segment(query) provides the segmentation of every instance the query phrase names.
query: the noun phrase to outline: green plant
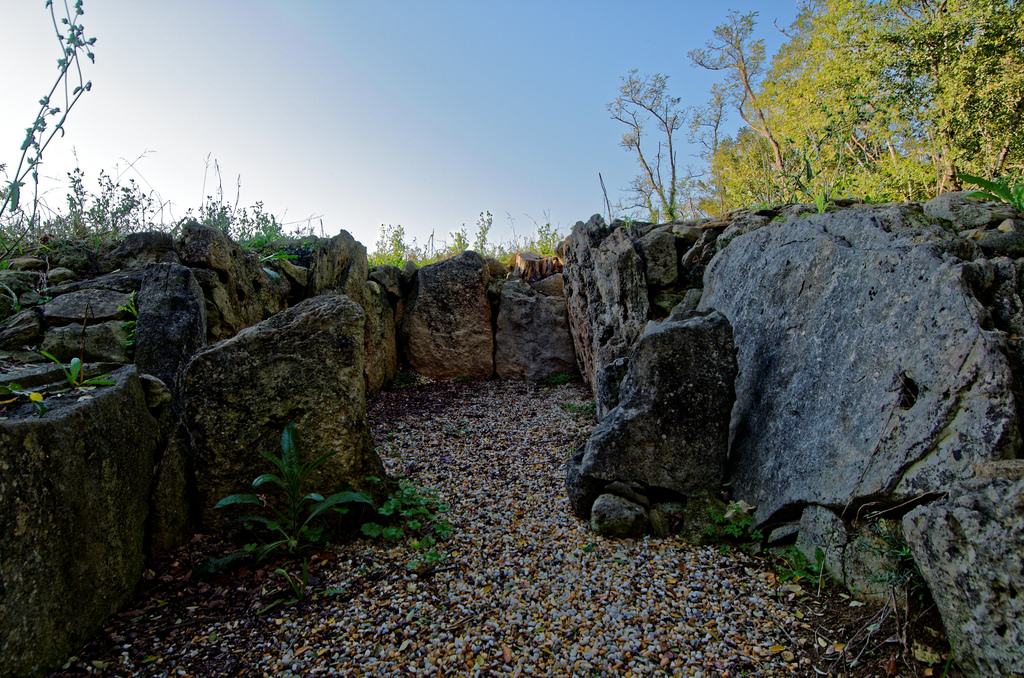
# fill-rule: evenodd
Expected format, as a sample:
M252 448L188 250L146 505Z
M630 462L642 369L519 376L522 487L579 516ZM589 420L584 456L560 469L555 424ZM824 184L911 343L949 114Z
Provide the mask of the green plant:
M268 516L249 515L238 519L247 527L260 524L274 535L273 540L259 547L252 545L246 550L254 550L259 560L278 548L285 548L291 553L324 540L324 529L310 523L329 509L352 504L364 504L372 506L372 501L364 495L350 490L337 491L326 498L314 492L304 494L304 487L311 473L339 451L328 452L311 462L303 464L297 449L295 423L290 421L285 427L281 439L281 457L265 452L261 455L272 463L280 474L268 473L259 476L251 482L254 490L268 484L275 486L284 494L283 508L279 508L268 502L261 496L254 494L234 494L223 498L215 505L215 509L238 505L255 505L268 509Z
M985 190L972 193L967 197L976 197L1005 202L1011 205L1020 212L1024 212L1024 181L1015 182L1011 185L1007 179L1001 179L993 181L978 177L960 173L959 178L963 181L979 187Z
M867 522L867 530L869 538L859 538L857 542L859 546L880 556L892 564L871 576L871 580L876 583L897 588L906 586L909 591L923 592L927 589L927 585L913 557L911 549L904 536L901 521L888 519L870 515Z
M133 291L130 296L128 301L124 306L119 306L119 310L125 311L131 315L133 319L122 323L122 327L128 331L125 344L129 357L134 356L135 340L135 330L138 314L135 302L135 292Z
M44 351L39 351L39 353L59 366L63 372L71 388L77 388L114 385L116 382L110 380L110 375L103 375L84 379L82 359L74 357L66 367L58 358Z
M20 149L21 153L12 178L0 192L0 218L8 211L12 214L25 211L21 208L21 191L30 174L38 192L38 169L45 150L58 133L63 136L63 127L68 115L83 94L91 89L92 81L85 81L82 76L80 57L83 53L93 63L96 58L90 48L95 44L96 38L86 38L83 25L77 22L84 13L82 0L75 2L73 15L65 0L65 16L58 21L52 0L46 0L46 6L49 10L62 55L58 62L58 76L49 93L39 100L39 110L32 124L26 131L26 135ZM0 260L4 260L19 247L21 242L29 232L38 226L38 201L34 196L32 211L17 236L3 244ZM64 92L64 108L54 105L53 97L62 88ZM77 84L69 88L72 72L77 73ZM48 119L55 119L52 129L48 129Z
M466 384L472 382L472 378L468 376L463 375L459 375L452 379L452 383L457 384Z
M824 551L820 548L815 548L815 563L810 563L806 556L794 545L790 545L781 551L777 557L782 561L775 566L780 580L791 580L795 581L806 580L816 585L820 584L824 576Z
M741 500L730 504L724 514L711 509L710 516L713 524L704 529L705 536L711 541L720 543L724 546L733 545L745 551L752 551L758 549L764 538L763 532L757 528L752 513L754 507Z
M406 540L412 548L420 552L421 556L408 563L409 569L419 569L433 565L443 558L436 548L437 543L451 535L452 527L448 520L442 516L448 509L432 491L419 489L410 479L399 479L398 490L391 494L377 512L388 524L373 522L364 523L361 527L362 533L367 536L395 542Z
M19 396L27 397L36 409L35 417L41 417L49 410L43 403L44 398L42 393L33 391L24 390L21 386L13 382L11 382L6 385L0 385L0 397L7 395L12 395L16 397L6 400L0 400L0 406L10 404L16 401Z
M545 385L556 386L575 382L579 380L579 376L572 373L560 373L562 374L551 375L540 380L540 383Z
M592 400L581 403L568 401L561 404L561 408L566 411L574 414L591 415L596 414L596 402Z

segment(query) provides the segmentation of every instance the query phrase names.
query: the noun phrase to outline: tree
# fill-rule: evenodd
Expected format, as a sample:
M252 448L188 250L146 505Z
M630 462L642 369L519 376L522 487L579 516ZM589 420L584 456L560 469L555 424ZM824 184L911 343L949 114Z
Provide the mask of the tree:
M620 95L606 106L612 118L626 125L630 129L622 136L621 147L636 154L642 172L632 182L630 187L635 201L625 207L632 209L641 208L646 210L652 222L677 220L681 214L678 198L680 187L676 161L675 134L685 122L686 114L679 107L680 99L667 94L667 76L660 74L641 78L636 68L621 78ZM647 126L652 118L661 136L652 157L644 143ZM662 174L667 170L667 177Z

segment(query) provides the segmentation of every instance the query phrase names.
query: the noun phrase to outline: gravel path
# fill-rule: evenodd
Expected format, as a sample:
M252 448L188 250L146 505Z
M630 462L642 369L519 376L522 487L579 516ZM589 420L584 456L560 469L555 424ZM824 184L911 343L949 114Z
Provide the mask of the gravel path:
M420 487L433 488L449 507L454 533L439 549L445 558L432 570L419 575L406 566L418 556L412 548L362 540L334 547L313 565L316 590L343 588L344 594L276 608L265 614L211 616L196 623L157 623L153 608L127 613L150 619L144 629L111 631L112 642L123 641L123 654L97 673L133 675L552 676L789 676L809 669L791 638L799 635L799 613L771 573L754 561L670 540L607 540L596 537L571 514L564 491L564 463L593 426L592 416L566 411L566 403L584 403L589 397L579 385L544 387L524 383L486 382L464 385L437 383L381 394L369 412L378 449L390 474L409 476ZM206 598L247 594L237 583L220 588L207 586Z

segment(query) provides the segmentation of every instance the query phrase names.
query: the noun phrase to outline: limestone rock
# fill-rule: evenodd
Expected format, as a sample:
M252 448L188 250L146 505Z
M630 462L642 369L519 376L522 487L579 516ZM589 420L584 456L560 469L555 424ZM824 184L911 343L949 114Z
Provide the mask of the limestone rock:
M202 523L207 528L223 526L230 517L212 510L213 505L226 495L247 491L256 475L270 470L260 453L280 454L280 435L288 421L296 422L299 452L306 461L339 449L311 478L311 490L328 492L344 481L381 499L382 486L366 480L370 476L385 478L381 462L373 447L366 418L363 353L365 315L359 305L343 295L323 295L306 300L226 340L201 349L187 365L182 386L186 422L193 440Z
M365 362L364 366L367 396L377 393L394 378L397 366L396 336L393 310L387 299L384 291L376 282L366 281L363 295L364 301L363 307L366 314L365 337Z
M363 286L367 279L368 267L365 247L344 230L332 238L325 245L321 244L316 248L310 267L310 284L309 295L314 296L330 290L342 292L358 303L362 305Z
M600 494L594 502L590 518L590 527L596 535L621 538L633 538L642 536L648 529L647 513L644 507L615 494Z
M33 309L27 309L19 312L0 324L0 350L18 350L25 346L35 344L38 340L42 333L42 325L39 313Z
M944 488L978 462L1015 455L1020 443L1010 371L999 334L983 329L986 313L965 282L956 240L940 227L922 226L923 218L910 207L865 207L783 221L736 238L714 258L705 275L701 308L716 308L733 324L739 367L731 430L730 458L735 496L757 505L758 523L812 504L839 508L870 498L897 502L920 493Z
M642 260L635 250L626 230L621 228L608 229L600 215L594 215L587 223L578 222L567 240L564 277L566 300L578 364L585 383L592 385L598 372L608 363L626 355L643 330L649 315L649 305Z
M411 290L405 300L400 336L405 355L415 372L434 379L449 379L460 376L475 378L489 378L494 371L491 311L487 296L488 277L486 263L478 253L467 251L453 258L423 267L414 277Z
M966 675L979 677L1024 675L1024 592L1021 579L1024 565L1024 459L1002 462L1004 473L989 474L982 468L977 478L956 485L948 498L915 509L904 517L903 524L907 542L937 604L947 633L954 646L955 660Z
M207 318L207 340L212 342L231 337L241 330L263 320L284 308L289 285L282 279L277 282L262 268L255 253L246 251L219 229L201 225L194 221L184 224L177 245L181 263L191 268L204 293Z
M145 272L137 303L138 316L135 327L135 362L139 370L158 377L177 395L179 389L179 382L187 362L206 342L206 311L203 291L191 270L178 264L165 263L151 266Z
M737 370L730 323L718 312L695 315L675 314L661 323L651 323L629 357L626 375L620 386L618 404L599 423L581 450L568 464L566 484L571 505L577 516L587 519L595 498L613 481L635 481L654 492L688 496L707 489L717 489L721 486L728 449L729 416L734 399L733 382Z
M509 280L502 286L495 338L495 367L498 378L507 380L522 379L539 380L553 375L575 372L576 364L564 297L540 295L527 284L518 280Z
M142 269L153 263L178 263L178 257L175 248L174 240L170 233L155 231L148 231L128 234L112 251L101 258L99 264L100 273L108 273L117 269L124 269L131 268Z
M125 363L129 362L126 344L128 332L121 321L111 321L82 328L74 325L52 328L44 335L41 349L65 363L76 357L89 361Z
M638 240L637 245L644 263L646 282L649 287L666 287L672 285L677 281L680 256L676 247L676 238L671 232L664 230L654 230Z
M545 278L530 284L531 288L542 295L558 297L564 300L565 295L564 288L564 276L561 272Z
M80 327L84 323L93 324L116 320L124 321L133 319L130 313L122 308L129 304L131 297L130 293L98 288L88 288L57 296L43 306L43 317L47 324L53 326L75 324Z
M132 596L143 570L144 534L157 438L156 423L146 407L144 394L133 366L126 366L112 375L117 385L93 390L91 399L52 409L44 418L10 419L0 422L0 584L0 676L43 675L56 668Z
M927 201L923 207L924 214L930 217L944 219L955 223L962 229L981 227L996 226L1005 220L1019 216L1017 212L1011 205L997 202L988 202L981 198L967 197L978 189L948 192Z

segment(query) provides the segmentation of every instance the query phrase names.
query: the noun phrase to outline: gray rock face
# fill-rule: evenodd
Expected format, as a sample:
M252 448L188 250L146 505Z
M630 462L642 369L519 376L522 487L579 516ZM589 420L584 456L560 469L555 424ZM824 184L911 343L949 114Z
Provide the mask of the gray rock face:
M106 289L84 289L55 297L43 306L43 316L48 325L61 325L76 324L80 327L84 321L92 324L115 320L132 320L131 314L121 309L130 302L130 294Z
M296 423L299 451L305 461L339 449L311 478L311 491L331 491L340 481L371 492L378 500L383 488L366 480L368 476L385 477L381 462L373 447L366 418L363 356L365 316L360 306L343 295L325 295L309 299L243 331L231 339L204 348L193 357L186 369L182 387L186 421L193 440L202 524L207 527L222 527L230 517L211 509L218 500L230 494L247 491L254 477L270 469L260 453L280 454L280 433L290 420Z
M132 365L113 373L116 385L91 392L92 399L51 410L42 418L0 420L0 641L0 676L43 675L57 668L75 648L100 627L105 618L129 600L142 573L144 534L156 446L156 422L147 410L143 390Z
M117 269L132 268L143 268L153 263L178 263L178 257L175 249L173 237L169 233L156 231L143 232L128 234L111 252L101 258L99 268L102 273L108 273Z
M621 538L629 538L642 536L647 530L649 525L646 511L644 507L620 496L612 494L602 494L594 501L590 519L590 525L593 532L598 535Z
M421 268L415 276L409 295L405 301L400 336L405 356L415 372L434 379L450 379L456 377L489 378L494 372L491 308L487 296L488 273L485 260L476 252L468 251L453 258Z
M36 342L42 332L42 325L39 314L33 309L26 309L15 314L0 325L0 350L17 350Z
M393 310L387 299L384 291L375 281L366 281L363 295L364 301L363 306L366 313L365 342L365 367L366 392L368 396L377 393L394 378L397 366L396 334Z
M596 374L608 363L627 354L643 330L649 315L649 305L642 260L635 250L626 230L621 228L609 229L599 215L595 215L587 223L577 222L567 242L564 277L566 299L578 365L585 382L590 385L594 384Z
M956 223L962 228L967 228L995 226L1007 219L1011 219L1019 215L1013 207L1004 203L988 202L981 198L972 198L966 197L978 189L971 190L948 192L938 196L925 203L923 207L924 213L931 217L945 219Z
M283 278L279 283L270 277L260 264L256 254L244 250L218 229L191 222L183 225L178 247L181 263L191 268L204 293L207 321L207 340L213 342L227 338L283 309L288 290Z
M53 328L46 332L42 342L42 350L65 362L70 362L71 358L79 357L86 361L114 362L125 363L129 362L126 344L128 333L121 321L111 321L84 327L72 325Z
M734 399L733 382L737 370L730 325L723 315L714 312L692 316L676 314L660 323L651 323L630 355L626 375L619 389L618 404L599 423L582 449L568 464L566 486L572 508L579 517L588 519L594 500L614 481L632 481L652 490L652 494L693 495L705 489L718 489L721 484L728 450L729 418Z
M915 509L904 517L903 524L908 544L941 612L946 631L953 644L957 664L967 675L980 677L1024 675L1024 592L1021 573L1024 569L1024 461L1020 459L983 466L995 467L998 472L993 478L984 474L955 487L949 498Z
M139 370L160 378L176 395L179 390L179 380L189 359L206 343L206 315L203 291L189 268L176 264L166 263L150 266L145 272L137 303L135 362Z
M1014 456L1020 445L1009 367L998 333L983 330L986 314L963 281L962 264L949 250L956 245L939 227L915 226L925 220L909 206L901 210L883 206L810 216L769 226L738 237L715 257L706 271L701 308L716 308L732 321L738 353L737 400L732 419L731 456L735 496L758 506L757 521L795 513L810 503L836 508L883 497L893 501L945 487L968 473L973 463Z
M495 338L495 367L498 378L509 380L522 379L539 380L553 375L576 372L576 364L564 297L540 294L523 281L509 280L502 286Z
M638 240L637 244L644 262L647 285L651 287L665 287L673 284L677 281L680 256L676 248L676 237L668 230L654 230Z
M333 237L323 247L318 247L310 267L311 275L309 295L316 295L330 290L342 292L358 303L362 304L363 286L367 279L368 266L365 247L344 230Z

